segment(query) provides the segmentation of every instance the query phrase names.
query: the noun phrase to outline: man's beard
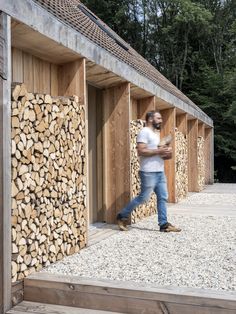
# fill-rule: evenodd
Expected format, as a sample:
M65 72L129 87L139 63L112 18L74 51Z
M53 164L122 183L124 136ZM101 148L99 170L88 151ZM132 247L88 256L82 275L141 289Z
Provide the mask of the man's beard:
M154 129L159 130L161 129L161 123L154 123L153 121L152 125L153 124Z

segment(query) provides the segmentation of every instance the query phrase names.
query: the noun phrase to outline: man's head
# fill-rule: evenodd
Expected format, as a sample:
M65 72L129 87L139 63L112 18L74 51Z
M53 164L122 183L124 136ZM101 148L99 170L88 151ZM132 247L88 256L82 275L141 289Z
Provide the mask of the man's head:
M150 111L146 113L146 120L147 126L152 127L155 129L159 130L161 129L162 121L162 117L159 111L157 110L152 110L154 111Z

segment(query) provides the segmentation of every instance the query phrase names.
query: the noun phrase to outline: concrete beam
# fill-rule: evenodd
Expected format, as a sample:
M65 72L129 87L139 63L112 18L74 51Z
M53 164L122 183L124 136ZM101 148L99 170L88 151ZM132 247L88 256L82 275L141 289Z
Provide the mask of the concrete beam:
M11 241L11 24L10 17L5 14L6 13L0 12L0 59L4 62L2 62L0 82L0 282L1 286L0 291L0 313L4 313L11 308L11 246L12 248Z
M29 26L35 30L56 42L64 46L101 66L123 78L141 88L146 90L152 94L165 101L171 105L188 113L209 126L213 127L213 122L211 118L206 115L203 111L194 104L188 104L140 74L134 69L132 67L121 61L104 49L94 43L80 33L61 22L58 19L34 2L29 0L0 0L0 9L19 21Z

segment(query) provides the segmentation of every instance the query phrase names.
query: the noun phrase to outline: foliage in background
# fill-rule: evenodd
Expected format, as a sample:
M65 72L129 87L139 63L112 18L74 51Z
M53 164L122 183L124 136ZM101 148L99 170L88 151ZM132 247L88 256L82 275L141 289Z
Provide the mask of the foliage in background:
M108 0L86 0L82 2L87 6L154 66L188 96L214 120L215 156L215 172L220 182L236 182L236 0L230 0L122 0L118 1Z

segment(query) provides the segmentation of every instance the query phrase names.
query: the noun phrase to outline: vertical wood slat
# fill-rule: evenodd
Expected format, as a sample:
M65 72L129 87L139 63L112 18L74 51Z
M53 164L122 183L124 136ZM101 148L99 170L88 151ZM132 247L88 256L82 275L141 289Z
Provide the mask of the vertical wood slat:
M205 184L213 184L214 180L214 163L213 144L213 129L209 128L205 128L205 169L206 173L205 178Z
M88 124L89 122L88 129L89 129L88 136L88 159L89 165L88 169L89 183L89 223L97 222L97 170L96 172L97 166L97 148L96 127L97 129L96 122L97 118L96 111L96 88L92 86L88 85L87 89L88 101Z
M34 77L32 69L33 69L33 56L27 53L24 53L23 56L23 80L27 87L27 90L30 92L34 92ZM36 74L39 75L39 72Z
M187 135L187 114L185 113L181 114L180 114L176 116L176 126L178 130L179 131L185 135Z
M40 60L40 72L38 73L39 77L39 84L40 92L46 94L50 94L51 90L51 85L50 87L51 82L50 75L50 63L42 60Z
M198 166L197 147L198 127L198 119L188 120L188 191L191 192L195 192L199 191L198 182Z
M79 59L75 61L67 63L63 65L59 66L58 71L59 75L58 82L58 88L61 95L68 96L77 95L81 97L84 97L85 93L83 92L86 87L84 80L82 78L84 70L84 59ZM85 100L81 98L81 102Z
M138 103L137 99L131 98L131 120L137 120L138 118Z
M25 83L29 92L49 94L53 96L58 96L58 65L50 63L34 56L23 51L19 49L12 47L12 81L15 82Z
M88 84L88 118L89 126L88 124L89 133L88 131L89 159L89 167L88 171L89 181L89 222L92 223L98 221L104 221L103 204L103 152L102 147L103 143L102 136L102 114L103 110L102 106L101 91L98 89Z
M23 83L24 80L23 75L23 54L22 50L20 50L16 48L13 47L12 50L12 81L15 82Z
M0 16L0 48L1 72L2 76L0 79L0 281L1 285L0 292L0 312L5 313L11 306L11 227L10 229L11 223L11 18L1 11Z
M88 174L88 164L87 160L88 152L88 110L86 84L86 68L85 59L81 58L73 62L68 63L63 65L58 68L58 89L61 96L67 96L78 95L80 103L85 105L85 158L86 164L84 165L86 180L86 187L87 191L86 198L86 204L89 209L89 201L88 196L89 194L87 172ZM86 230L87 228L86 235L85 243L87 246L88 222L88 217L86 217Z
M34 85L33 89L34 93L42 93L42 90L40 88L40 75L39 77L40 69L40 59L35 57L34 59L32 72L33 74L33 81Z
M121 85L104 90L103 95L104 117L103 137L104 141L104 167L104 203L107 223L114 223L116 219L116 215L126 204L130 199L130 142L129 135L130 113L130 83L126 83Z
M141 99L138 100L137 111L138 115L137 118L140 119L145 120L146 113L149 111L155 110L155 96L150 96L152 97L148 97Z
M201 122L199 122L198 125L198 136L201 137L205 138L205 128L203 123Z
M96 127L97 147L97 220L101 222L102 221L104 221L104 216L103 189L103 140L102 127L103 109L102 98L102 94L101 90L97 90L96 101L96 113L97 119L96 123L97 129Z
M173 136L173 140L171 144L173 151L173 155L172 159L168 160L165 161L165 172L167 179L167 184L169 197L168 201L171 202L175 203L176 201L176 195L175 174L175 136L176 114L176 110L175 108L171 108L169 109L165 109L160 112L162 116L163 122L163 126L161 132L161 137L170 134Z
M58 65L52 64L50 66L50 87L51 91L50 92L51 96L55 96L54 97L59 95L58 84Z

